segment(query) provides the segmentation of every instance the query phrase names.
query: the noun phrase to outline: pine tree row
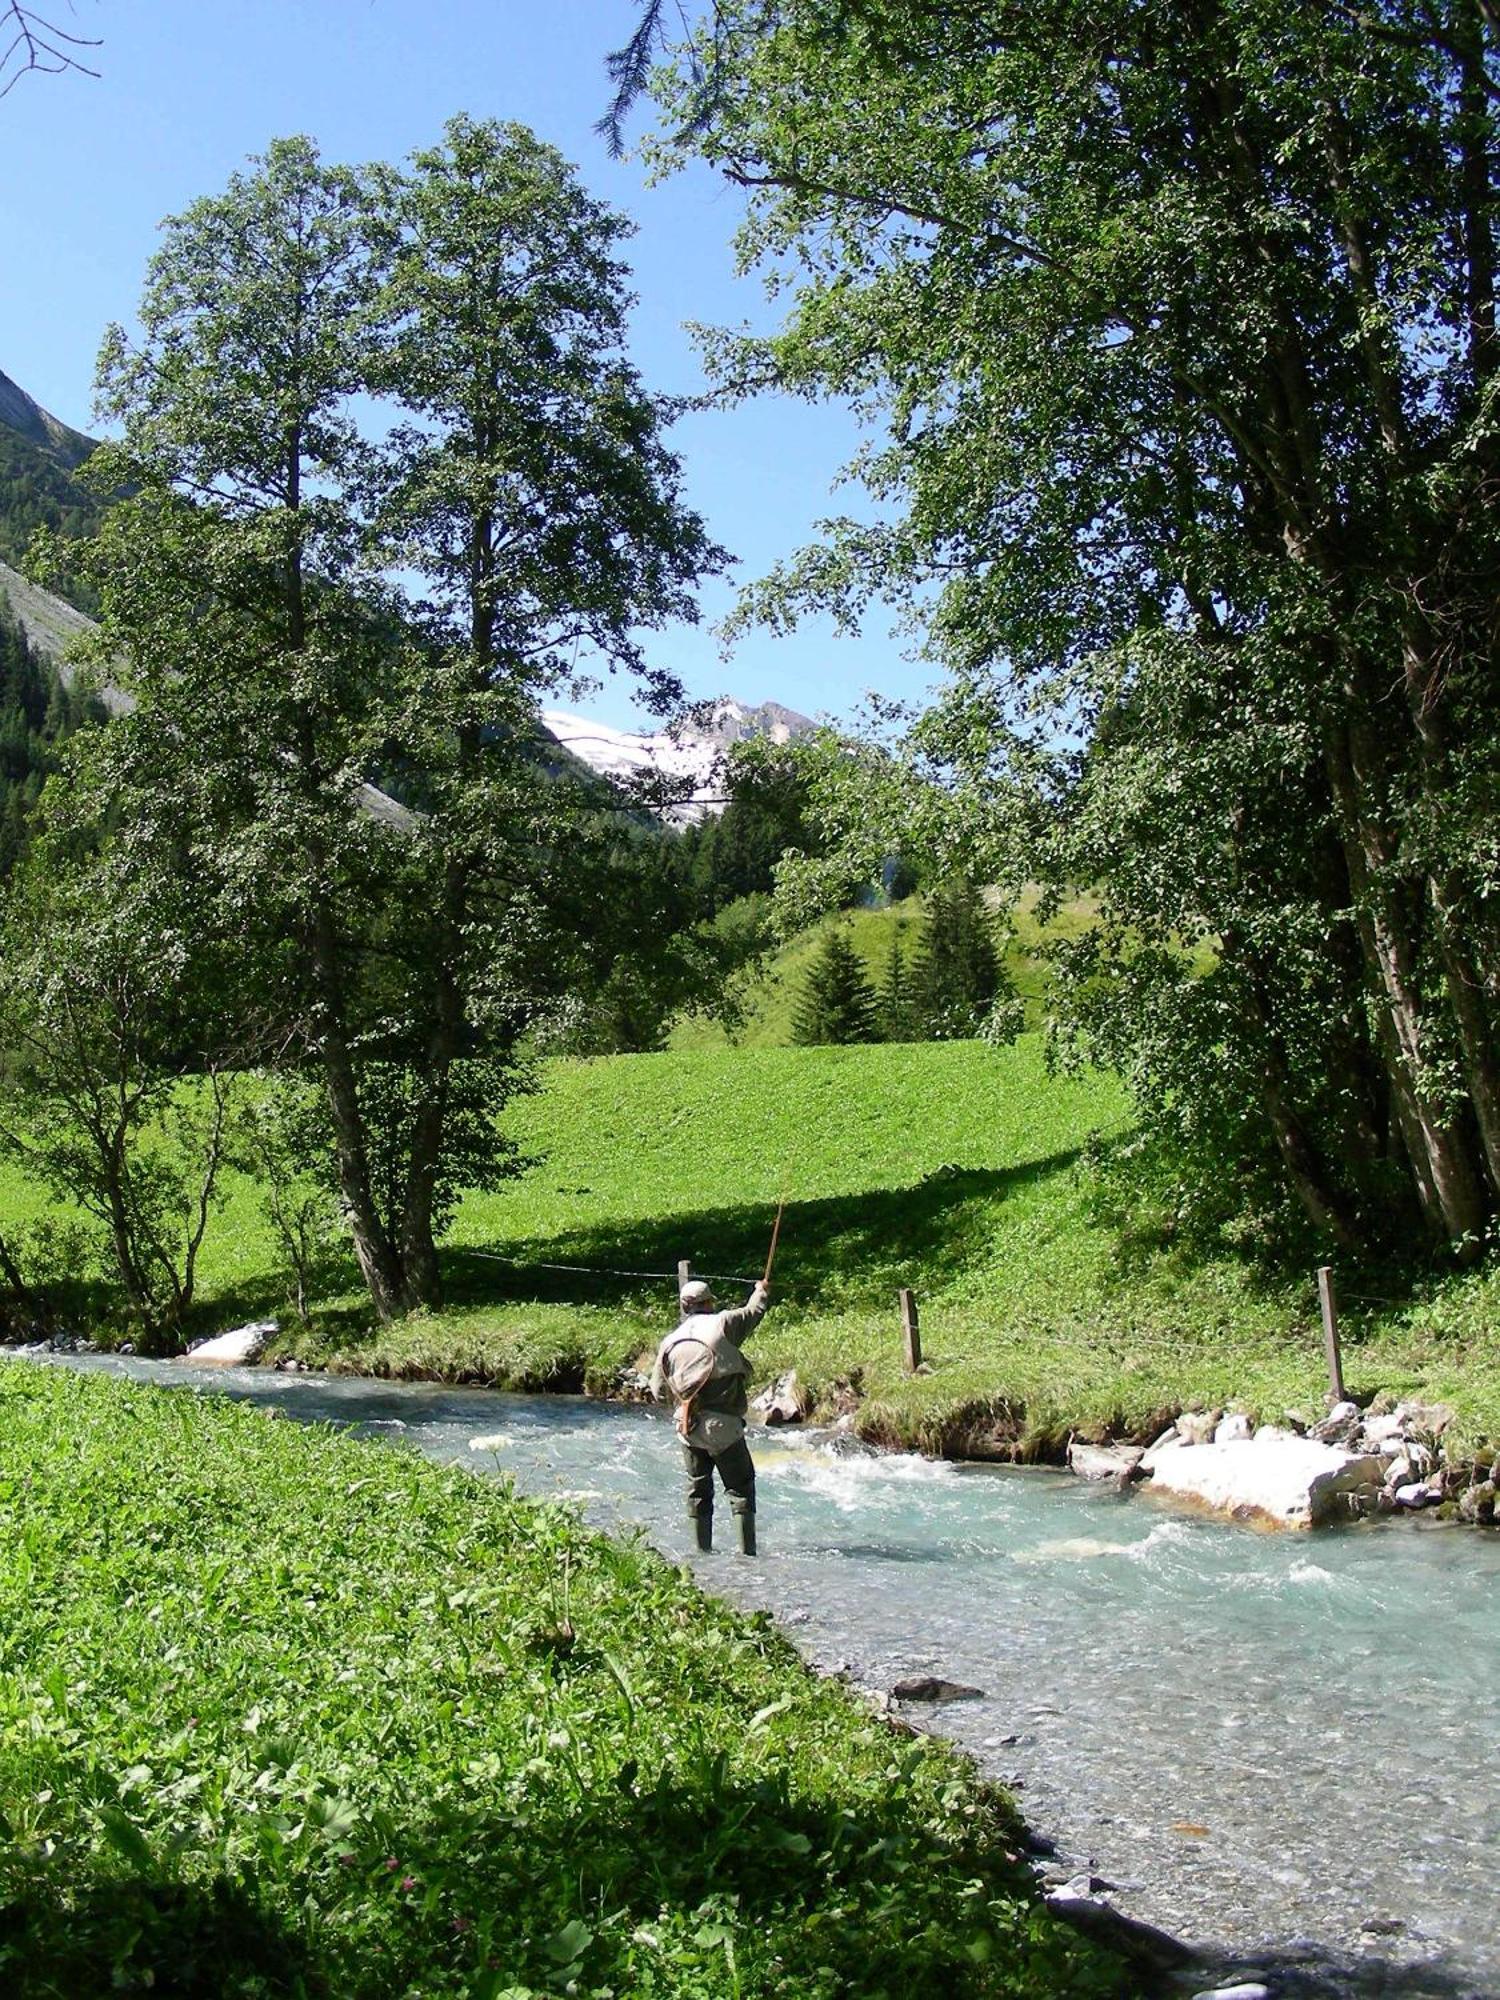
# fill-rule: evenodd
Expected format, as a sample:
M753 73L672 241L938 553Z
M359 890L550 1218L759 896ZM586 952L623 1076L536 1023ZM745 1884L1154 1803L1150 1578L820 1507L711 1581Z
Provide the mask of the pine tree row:
M828 931L807 973L793 1014L793 1040L803 1045L969 1038L979 1034L1007 985L991 919L974 884L959 880L941 884L929 892L915 946L908 958L899 924L893 928L890 952L877 987L845 929Z

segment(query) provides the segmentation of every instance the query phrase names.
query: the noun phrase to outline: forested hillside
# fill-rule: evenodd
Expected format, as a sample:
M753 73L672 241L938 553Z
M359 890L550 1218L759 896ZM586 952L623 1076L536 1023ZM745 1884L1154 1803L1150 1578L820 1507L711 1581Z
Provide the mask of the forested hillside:
M73 475L94 447L91 440L54 419L0 372L0 557L19 563L34 532L46 526L72 537L90 533L100 517L100 502Z
M33 648L0 598L0 880L7 878L26 847L28 819L55 760L56 746L88 713L88 701L66 688L55 666Z

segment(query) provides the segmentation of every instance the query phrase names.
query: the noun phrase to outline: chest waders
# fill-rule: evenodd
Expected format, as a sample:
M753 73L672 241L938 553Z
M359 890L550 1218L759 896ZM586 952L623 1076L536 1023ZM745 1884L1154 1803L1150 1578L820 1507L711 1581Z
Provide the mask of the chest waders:
M749 1364L721 1325L696 1325L690 1319L662 1351L663 1372L677 1402L674 1424L680 1439L687 1486L687 1512L694 1525L696 1545L703 1553L712 1550L715 1473L724 1485L736 1525L740 1550L748 1556L756 1553L754 1464L745 1440L744 1405Z

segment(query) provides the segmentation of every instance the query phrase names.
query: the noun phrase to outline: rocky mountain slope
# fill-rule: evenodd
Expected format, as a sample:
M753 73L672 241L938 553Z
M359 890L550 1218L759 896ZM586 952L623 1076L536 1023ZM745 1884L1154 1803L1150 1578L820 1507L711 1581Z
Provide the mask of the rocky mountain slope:
M562 710L544 710L542 720L549 733L577 758L599 774L626 786L659 779L677 803L667 809L667 817L694 821L717 809L722 761L729 748L756 737L783 744L806 735L816 726L809 718L772 701L752 707L727 696L699 707L686 721L656 732L624 732L586 716Z
M33 534L43 526L72 536L91 533L99 518L100 502L73 475L94 448L94 441L52 416L6 375L0 371L0 558L18 565Z
M94 450L94 440L64 424L45 409L0 370L0 424L31 444L40 452L65 470L76 469Z
M69 642L90 625L84 610L28 582L18 571L28 542L39 526L85 536L96 527L101 503L72 476L94 448L94 441L56 418L0 370L0 598L37 652L60 666ZM810 719L772 701L754 707L728 697L701 705L684 722L656 732L624 732L563 709L543 712L544 733L558 745L557 768L577 775L580 765L622 792L648 801L653 779L663 793L684 802L667 808L664 817L694 821L715 810L724 753L736 743L759 736L783 744L812 730ZM105 705L117 710L124 698L107 689Z

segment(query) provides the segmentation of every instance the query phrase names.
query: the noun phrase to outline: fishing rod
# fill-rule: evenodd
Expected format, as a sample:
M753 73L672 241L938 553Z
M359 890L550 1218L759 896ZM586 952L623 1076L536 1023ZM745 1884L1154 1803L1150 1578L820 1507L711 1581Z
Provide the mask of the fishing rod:
M780 1230L785 1207L785 1196L779 1204L775 1219L762 1280L762 1284L769 1285L779 1238Z

